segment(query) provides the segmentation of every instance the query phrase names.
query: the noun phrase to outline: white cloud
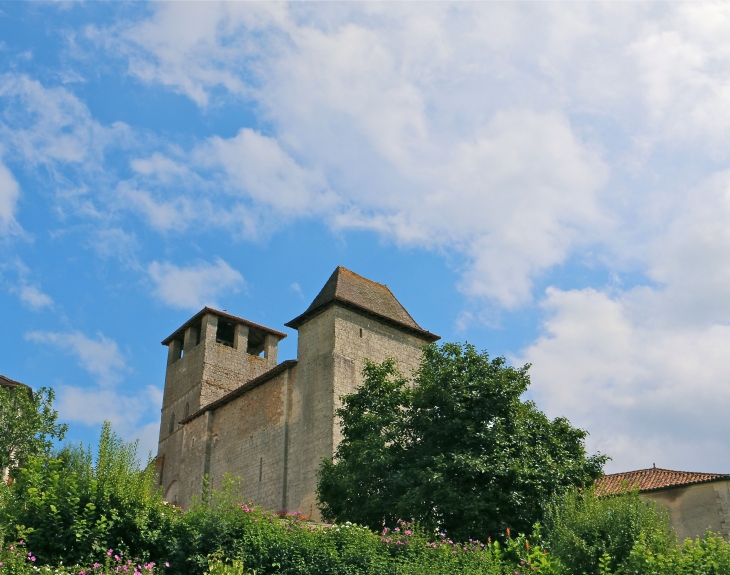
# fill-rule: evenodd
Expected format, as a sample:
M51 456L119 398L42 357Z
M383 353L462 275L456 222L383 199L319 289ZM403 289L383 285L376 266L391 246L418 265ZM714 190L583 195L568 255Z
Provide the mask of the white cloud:
M509 18L514 9L482 8L469 10L427 5L415 20L397 7L352 7L314 12L296 6L256 7L216 4L202 14L195 5L163 5L145 22L103 36L95 29L89 35L129 57L132 74L173 87L206 107L212 92L221 88L238 97L255 98L274 127L273 137L244 128L233 138L212 137L192 151L193 169L226 184L230 195L222 200L219 188L203 207L197 192L163 198L137 188L127 196L158 230L184 229L191 213L210 213L231 204L246 217L228 219L230 226L245 223L247 237L256 237L262 221L280 223L282 217L323 216L337 228L371 228L400 244L455 251L466 259L462 289L471 296L486 297L511 307L530 300L533 279L606 231L609 219L599 214L598 199L608 171L599 151L590 146L575 130L550 87L546 101L515 97L506 108L490 103L494 74L513 80L516 71L494 66L494 33L515 39L491 22L491 9ZM168 178L180 171L180 163L157 156L132 165L142 175L165 174ZM235 203L237 189L252 204Z
M122 393L116 388L130 369L116 342L100 333L94 338L90 338L79 332L50 332L35 331L26 333L25 339L44 345L50 344L76 357L80 366L96 380L96 385L82 386L61 384L57 386L58 398L56 406L61 420L93 427L109 420L116 431L128 440L140 439L139 454L144 464L149 452L157 453L157 433L159 425L155 418L162 403L162 390L154 386L148 386L137 394ZM143 423L151 415L155 422Z
M157 408L162 404L162 391L153 385L136 395L123 395L111 388L88 388L73 386L60 386L57 407L61 420L91 426L99 425L108 420L115 430L128 440L140 440L138 454L144 465L149 451L156 455L159 430L159 422L142 423L143 416L159 413Z
M661 305L664 293L641 287L626 293L612 295L590 289L566 291L550 289L544 304L550 315L544 326L544 334L514 361L532 363L532 394L550 416L567 416L572 423L590 431L589 447L611 455L614 459L608 469L613 471L649 467L652 463L669 468L728 471L727 462L730 452L722 439L730 430L723 408L730 399L730 389L725 378L730 366L727 350L730 345L730 326L719 324L692 327L660 326L642 314L643 305ZM706 469L711 458L715 469Z
M40 310L44 308L53 308L54 302L52 298L43 291L39 283L30 279L34 275L24 262L18 259L13 262L5 265L0 264L0 271L7 269L15 271L18 279L14 282L8 282L7 286L10 293L16 294L24 305L34 311Z
M41 290L38 286L25 284L18 286L17 291L21 300L33 310L39 310L47 307L52 308L54 303L52 298Z
M64 87L45 87L38 81L23 75L3 73L0 77L0 98L5 104L0 120L0 130L5 144L31 165L44 164L84 164L87 169L99 163L107 146L130 138L130 132L124 124L118 123L108 127L103 126L93 119L86 105Z
M110 227L96 230L90 240L89 245L101 258L116 258L126 267L134 269L141 269L137 259L137 252L140 248L139 243L134 233L126 231L117 227Z
M75 356L80 366L93 376L102 387L108 387L122 380L123 373L127 371L126 362L116 342L98 333L96 339L92 339L77 331L67 332L52 332L34 331L26 334L26 339L37 343L51 344Z
M186 267L180 267L168 262L152 262L148 267L148 273L155 286L154 294L161 301L169 306L185 309L198 309L207 305L216 307L215 297L224 292L235 293L245 286L242 275L219 257L212 263L200 262L194 265Z
M590 445L615 457L609 468L616 471L658 464L669 468L728 471L729 450L722 439L730 430L723 408L730 399L727 374L730 369L730 277L730 172L721 172L708 179L675 204L661 234L643 246L636 246L654 286L640 285L628 288L564 290L548 289L543 305L548 315L541 336L514 360L533 363L533 394L551 415L564 415L591 432Z
M195 155L201 163L222 168L230 186L243 192L256 202L274 209L280 214L301 216L325 211L337 203L337 199L327 188L326 182L322 175L303 168L283 150L275 139L264 136L248 128L243 128L235 137L228 139L213 137L195 151Z
M16 206L20 191L19 186L9 169L0 161L0 235L6 234L15 230L17 230L18 226L15 217Z
M294 292L302 299L304 299L304 295L301 286L296 282L295 282L290 285L290 289Z
M223 98L255 105L263 130L243 129L231 138L213 136L185 151L171 149L132 161L133 178L119 187L118 207L138 212L159 232L175 233L214 221L251 239L293 217L320 217L338 229L370 228L396 244L444 251L462 258L460 289L475 300L513 309L530 301L536 282L565 264L632 278L627 288L548 289L542 301L546 315L542 336L524 350L522 359L534 362L534 393L552 415L565 415L593 432L591 443L616 457L613 469L657 464L693 468L713 454L729 455L719 439L727 433L720 407L728 400L724 378L730 319L730 172L730 8L720 3L426 3L415 12L404 4L208 4L164 3L141 22L108 30L89 29L87 36L128 58L130 74L185 94L204 109ZM226 262L181 267L155 261L147 268L158 298L176 307L197 308L244 281ZM29 140L35 153L52 157L56 148L23 129L17 147ZM462 330L490 314L465 311L456 322ZM65 161L73 162L89 138L77 133ZM12 78L30 95L37 86ZM65 102L63 92L53 92L49 97Z

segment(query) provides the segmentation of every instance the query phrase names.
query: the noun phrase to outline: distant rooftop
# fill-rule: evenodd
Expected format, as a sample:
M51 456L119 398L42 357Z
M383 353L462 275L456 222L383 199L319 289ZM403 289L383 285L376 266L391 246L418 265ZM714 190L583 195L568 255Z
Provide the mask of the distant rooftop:
M18 386L26 387L30 387L25 384L11 379L3 375L0 375L0 386L7 387L20 387Z
M330 306L336 303L357 310L389 324L393 324L426 340L432 342L438 340L439 336L425 330L420 327L395 297L387 286L370 280L339 265L306 311L284 325L295 329Z
M29 386L25 384L11 379L3 375L0 375L0 387L4 387L13 388L22 387L27 389L29 394L31 394L32 398L32 390Z
M182 340L186 329L191 326L196 326L200 324L204 315L211 313L231 323L249 326L250 329L260 332L272 334L281 339L287 338L287 334L228 313L208 307L205 307L186 322L174 332L162 341L162 345L168 345L174 340Z
M631 489L638 488L639 492L644 492L721 480L730 480L730 475L724 474L677 471L653 467L655 468L606 475L596 480L599 495L614 495Z

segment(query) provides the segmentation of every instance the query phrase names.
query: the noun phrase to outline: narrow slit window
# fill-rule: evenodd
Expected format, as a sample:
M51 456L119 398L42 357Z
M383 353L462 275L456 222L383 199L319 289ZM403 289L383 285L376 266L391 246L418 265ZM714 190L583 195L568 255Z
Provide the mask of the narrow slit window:
M186 419L189 415L189 402L186 402L184 412L184 416Z
M263 481L262 480L262 473L263 459L261 456L260 460L259 473L259 482Z
M171 433L174 431L175 423L175 413L173 412L170 419L169 426L169 433Z
M362 338L363 336L363 330L361 327L359 330L359 337Z

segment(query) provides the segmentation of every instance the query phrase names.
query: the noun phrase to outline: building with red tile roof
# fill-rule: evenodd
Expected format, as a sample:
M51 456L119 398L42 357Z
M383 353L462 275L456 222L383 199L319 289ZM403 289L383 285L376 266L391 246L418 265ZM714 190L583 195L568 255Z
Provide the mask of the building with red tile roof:
M671 524L677 534L680 541L704 535L708 530L726 537L730 537L730 474L680 471L665 469L654 466L651 468L606 475L596 480L598 494L604 496L616 495L631 490L636 489L643 500L655 502L668 510Z

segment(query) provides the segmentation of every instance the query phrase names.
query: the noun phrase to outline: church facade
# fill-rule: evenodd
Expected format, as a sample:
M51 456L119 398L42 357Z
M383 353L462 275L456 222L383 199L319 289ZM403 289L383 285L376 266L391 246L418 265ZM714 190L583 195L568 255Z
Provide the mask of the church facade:
M206 306L161 343L168 347L168 354L156 468L165 499L187 508L195 497L202 498L206 475L211 489L218 489L226 474L240 478L241 497L270 510L298 510L317 519L316 472L323 458L331 458L341 437L335 410L341 406L340 397L353 392L360 386L365 359L377 362L393 357L404 375L418 367L423 346L440 338L420 327L385 285L367 279L339 266L305 312L285 325L298 331L297 359L278 362L278 342L287 336L281 332Z

